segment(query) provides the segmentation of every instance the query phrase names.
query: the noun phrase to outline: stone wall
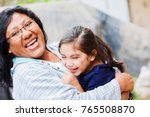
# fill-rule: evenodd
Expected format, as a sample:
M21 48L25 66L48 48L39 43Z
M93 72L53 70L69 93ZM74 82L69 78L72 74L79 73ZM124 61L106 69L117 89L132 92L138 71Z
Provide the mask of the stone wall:
M127 69L127 71L136 76L138 76L140 69L142 66L147 64L147 63L150 59L150 31L144 29L130 23L125 23L118 20L96 9L90 7L80 2L54 2L50 4L41 4L24 5L27 7L33 10L41 19L43 23L48 36L48 43L50 43L54 41L58 41L66 30L71 28L76 25L81 25L87 27L91 27L94 31L96 34L101 35L105 38L105 41L109 44L116 56L118 58L124 61L126 65ZM1 10L3 9L2 7Z
M150 0L128 0L129 7L130 17L131 21L136 24L142 27L144 27L148 29L150 29L150 13L149 15L150 11Z
M100 32L105 38L107 42L110 46L114 52L116 56L122 60L126 63L127 71L137 76L139 73L140 69L142 66L147 64L150 59L150 31L133 24L129 23L125 23L118 20L103 13L99 11L98 12L97 19L99 19L100 25Z

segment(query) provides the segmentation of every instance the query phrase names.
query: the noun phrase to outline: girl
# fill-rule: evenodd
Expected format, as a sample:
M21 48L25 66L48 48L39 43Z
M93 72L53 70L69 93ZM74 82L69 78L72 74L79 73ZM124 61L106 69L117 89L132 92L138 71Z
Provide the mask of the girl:
M73 30L68 31L64 37L62 39L59 44L59 50L62 57L62 61L63 63L69 70L73 75L69 74L68 72L65 76L65 82L71 82L71 83L69 83L74 85L78 83L73 83L72 82L76 82L74 77L72 76L74 75L78 76L78 80L83 90L79 87L77 85L78 90L82 91L86 91L91 90L97 87L105 84L109 82L113 79L115 78L115 68L119 69L119 71L124 72L124 70L123 63L121 62L116 61L114 58L111 50L103 40L92 32L89 28L85 28L81 26L77 26L72 29ZM71 81L66 81L69 80Z

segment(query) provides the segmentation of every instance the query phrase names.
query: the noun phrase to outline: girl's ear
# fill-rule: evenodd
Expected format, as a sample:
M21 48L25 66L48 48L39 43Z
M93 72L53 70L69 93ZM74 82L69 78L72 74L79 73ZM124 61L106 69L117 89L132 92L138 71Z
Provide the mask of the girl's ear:
M92 53L90 59L92 61L94 61L96 57L97 53L98 52L94 49L93 48Z

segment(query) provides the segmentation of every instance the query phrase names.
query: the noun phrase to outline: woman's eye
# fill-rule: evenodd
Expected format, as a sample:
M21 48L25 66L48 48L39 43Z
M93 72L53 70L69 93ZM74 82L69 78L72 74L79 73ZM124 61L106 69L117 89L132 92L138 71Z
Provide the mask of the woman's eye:
M33 23L30 21L26 23L25 26L26 27L28 27Z
M14 37L18 35L19 33L19 31L16 31L12 33L11 36L12 37Z

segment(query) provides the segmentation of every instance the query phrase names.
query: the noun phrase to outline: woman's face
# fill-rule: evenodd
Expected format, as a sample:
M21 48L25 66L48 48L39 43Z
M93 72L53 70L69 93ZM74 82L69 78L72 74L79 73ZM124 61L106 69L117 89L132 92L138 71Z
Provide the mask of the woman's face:
M9 53L12 53L17 56L24 57L35 58L39 58L44 54L45 50L45 45L44 36L42 31L35 21L31 19L31 18L24 14L18 13L13 13L11 21L7 28L6 33L7 42L9 43Z

